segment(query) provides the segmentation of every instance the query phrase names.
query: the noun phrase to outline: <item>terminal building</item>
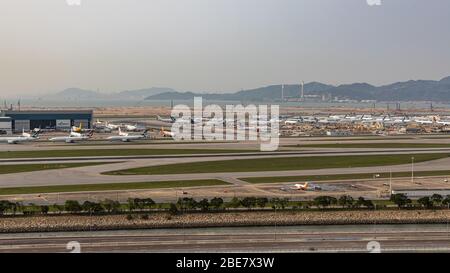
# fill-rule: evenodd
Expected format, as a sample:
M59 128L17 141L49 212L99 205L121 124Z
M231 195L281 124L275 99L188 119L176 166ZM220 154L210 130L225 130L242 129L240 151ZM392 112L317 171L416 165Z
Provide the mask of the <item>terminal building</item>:
M45 130L49 130L64 131L69 130L73 126L82 126L83 128L90 129L92 125L93 114L93 110L81 110L41 111L15 111L7 110L0 113L0 133L4 132L8 133L15 132L29 131L38 128Z

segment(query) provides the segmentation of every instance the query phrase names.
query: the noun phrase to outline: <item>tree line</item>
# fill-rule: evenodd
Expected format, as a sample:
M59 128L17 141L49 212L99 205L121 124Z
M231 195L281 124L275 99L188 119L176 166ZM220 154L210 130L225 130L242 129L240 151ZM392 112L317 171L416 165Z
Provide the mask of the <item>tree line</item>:
M362 209L373 209L377 208L374 201L360 197L356 199L348 195L343 195L337 198L329 196L318 196L310 201L305 201L291 202L289 198L279 198L251 197L239 198L235 197L226 203L221 197L215 197L211 199L202 199L198 201L193 198L186 197L178 199L176 203L169 203L167 208L162 208L162 204L157 204L152 198L129 198L125 204L111 199L106 199L99 202L85 201L81 203L75 200L67 200L64 204L42 205L30 204L24 205L20 202L15 202L0 200L0 215L5 215L8 211L12 216L20 213L24 215L48 214L51 210L54 213L71 213L106 214L128 212L141 212L152 209L159 210L166 210L173 214L190 211L221 211L229 209L235 209L244 208L248 210L272 208L274 210L283 210L288 208L295 209L307 209L314 207L321 209L326 209L331 207L337 209ZM425 197L419 198L415 205L405 194L392 194L389 200L400 209L407 208L450 208L450 195L445 197L435 194L429 197ZM378 206L379 209L384 206Z

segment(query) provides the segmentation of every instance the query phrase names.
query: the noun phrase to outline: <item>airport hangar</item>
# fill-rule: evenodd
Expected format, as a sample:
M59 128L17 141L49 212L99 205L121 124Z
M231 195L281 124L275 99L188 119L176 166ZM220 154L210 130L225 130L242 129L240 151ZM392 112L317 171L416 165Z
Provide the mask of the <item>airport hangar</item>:
M73 126L78 126L82 125L83 128L90 129L92 126L93 114L93 110L69 110L47 111L15 111L7 110L0 113L0 134L8 134L14 132L30 131L36 128L47 130L67 131Z

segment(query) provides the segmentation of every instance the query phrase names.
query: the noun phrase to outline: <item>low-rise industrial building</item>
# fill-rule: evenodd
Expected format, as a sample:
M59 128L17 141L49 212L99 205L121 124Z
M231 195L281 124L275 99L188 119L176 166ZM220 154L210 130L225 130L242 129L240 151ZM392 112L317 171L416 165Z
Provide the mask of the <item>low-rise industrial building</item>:
M1 117L0 115L0 135L7 135L12 134L12 121L10 117Z
M68 130L73 126L78 126L82 125L83 128L90 129L92 125L93 114L93 110L71 110L49 111L12 111L8 110L2 112L0 116L4 117L5 119L10 118L11 131L16 132L21 132L22 130L29 131L38 128L45 130Z

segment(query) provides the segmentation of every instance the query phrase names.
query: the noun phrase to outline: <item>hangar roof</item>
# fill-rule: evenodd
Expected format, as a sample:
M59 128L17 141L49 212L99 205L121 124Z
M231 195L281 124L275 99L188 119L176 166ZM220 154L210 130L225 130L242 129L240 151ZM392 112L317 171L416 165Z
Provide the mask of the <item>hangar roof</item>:
M61 119L61 120L66 119L84 119L91 120L93 115L93 110L58 110L56 111L4 111L4 115L14 120L47 120L52 119L56 120Z

